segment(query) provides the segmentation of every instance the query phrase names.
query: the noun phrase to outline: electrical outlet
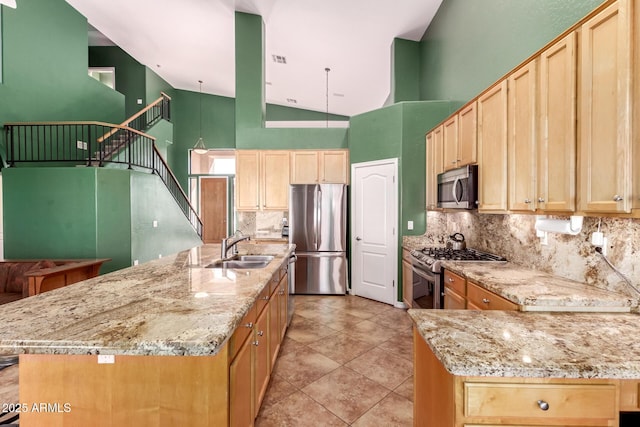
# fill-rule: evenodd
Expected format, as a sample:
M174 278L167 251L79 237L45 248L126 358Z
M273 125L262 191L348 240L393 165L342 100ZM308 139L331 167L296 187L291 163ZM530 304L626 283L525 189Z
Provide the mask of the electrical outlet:
M413 230L414 228L414 222L410 220L409 220L407 224L407 229L409 230Z
M133 263L134 266L137 266L139 264L139 260L134 260Z
M154 227L152 228L157 228L158 226L158 222L157 220L153 220L152 226Z

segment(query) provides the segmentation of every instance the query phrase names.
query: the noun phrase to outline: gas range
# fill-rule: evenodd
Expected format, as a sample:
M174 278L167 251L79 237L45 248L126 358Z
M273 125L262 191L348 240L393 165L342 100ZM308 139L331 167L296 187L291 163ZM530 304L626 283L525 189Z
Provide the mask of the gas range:
M492 262L506 262L506 258L489 253L467 248L467 249L458 250L442 247L426 247L419 250L413 250L410 252L413 265L421 269L425 269L438 274L441 270L441 261L470 261L481 262L485 261Z

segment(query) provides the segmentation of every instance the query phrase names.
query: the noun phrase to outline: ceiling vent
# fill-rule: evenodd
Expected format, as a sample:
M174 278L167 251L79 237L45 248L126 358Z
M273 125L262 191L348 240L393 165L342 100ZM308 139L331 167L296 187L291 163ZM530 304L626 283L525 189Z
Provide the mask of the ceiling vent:
M272 55L273 62L280 64L285 64L287 63L286 58L285 56L277 55Z
M345 95L341 93L333 93L333 96L338 97L344 97Z
M286 101L290 103L297 104L297 100L292 98L286 98Z

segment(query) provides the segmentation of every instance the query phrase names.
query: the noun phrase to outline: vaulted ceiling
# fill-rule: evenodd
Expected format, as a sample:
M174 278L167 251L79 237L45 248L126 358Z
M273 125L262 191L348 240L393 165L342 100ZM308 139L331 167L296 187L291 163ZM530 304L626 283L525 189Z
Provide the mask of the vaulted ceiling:
M66 0L85 17L94 28L137 60L151 69L177 89L199 91L198 80L203 80L202 92L229 97L235 97L235 53L234 12L239 11L262 16L265 30L265 61L266 99L268 103L325 112L344 115L351 116L382 107L390 94L391 45L395 37L419 41L443 0L180 0Z

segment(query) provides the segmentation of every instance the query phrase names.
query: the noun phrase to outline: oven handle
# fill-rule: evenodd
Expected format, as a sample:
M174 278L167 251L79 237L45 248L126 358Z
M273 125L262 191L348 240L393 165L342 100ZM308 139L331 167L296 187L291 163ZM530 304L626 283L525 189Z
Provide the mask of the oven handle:
M430 281L435 281L435 274L433 275L431 275L423 270L421 270L412 265L412 271L419 276L424 279Z

